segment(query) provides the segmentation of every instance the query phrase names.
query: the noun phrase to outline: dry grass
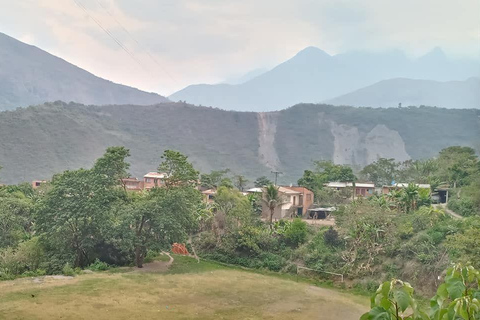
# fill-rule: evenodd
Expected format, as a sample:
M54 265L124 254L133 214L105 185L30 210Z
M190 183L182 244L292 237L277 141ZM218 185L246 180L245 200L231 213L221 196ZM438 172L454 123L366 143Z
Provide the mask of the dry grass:
M367 310L367 299L280 278L205 264L193 267L191 273L185 273L191 264L174 266L172 271L165 273L101 273L82 275L72 279L46 280L42 283L34 283L30 278L0 283L0 319L185 319L356 319Z

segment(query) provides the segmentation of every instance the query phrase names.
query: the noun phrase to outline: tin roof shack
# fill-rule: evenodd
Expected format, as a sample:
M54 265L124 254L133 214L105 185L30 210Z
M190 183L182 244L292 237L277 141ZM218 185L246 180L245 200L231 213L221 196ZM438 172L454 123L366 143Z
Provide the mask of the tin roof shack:
M308 209L308 212L307 219L327 219L327 218L332 212L336 210L336 208L335 207L331 207L325 208L320 207L318 208Z
M387 195L385 194L389 194L391 190L400 190L408 186L410 184L408 183L396 183L390 186L383 186L382 189L382 194ZM431 185L429 184L414 184L420 189L426 189L430 190L431 189Z
M375 187L374 183L368 182L359 182L355 183L355 191L354 193L356 197L360 196L365 197L373 195L375 192ZM352 188L353 190L354 184L353 182L330 182L324 185L325 187L334 189L338 191L343 191L347 189L348 188Z

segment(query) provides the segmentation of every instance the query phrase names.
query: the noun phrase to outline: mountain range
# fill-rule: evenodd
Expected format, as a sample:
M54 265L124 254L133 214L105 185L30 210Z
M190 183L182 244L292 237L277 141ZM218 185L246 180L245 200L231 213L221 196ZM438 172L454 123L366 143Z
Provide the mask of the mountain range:
M128 104L149 105L169 101L165 98L155 93L147 93L134 88L112 82L98 77L88 72L46 52L36 47L28 45L0 32L0 110L9 110L56 100L73 101L81 103L101 105L110 104Z
M382 107L389 107L393 101L407 105L435 105L443 107L454 106L458 108L479 107L480 103L476 98L480 87L473 87L477 92L468 91L466 101L474 99L474 103L465 103L462 96L455 96L457 84L450 81L464 81L469 78L480 76L480 61L461 59L457 60L449 59L439 47L417 59L411 59L401 52L373 53L351 52L332 56L315 47L308 47L290 59L269 71L240 84L219 84L211 85L205 84L191 85L173 94L169 98L174 101L185 101L192 104L217 107L227 110L252 111L270 111L283 109L298 103L316 103L325 101L334 102L336 98L371 85L380 81L398 78L417 79L447 82L437 87L449 88L442 93L448 103L439 100L436 96L439 92L435 91L432 85L419 87L414 95L409 95L408 89L388 86L388 82L375 87L373 93L376 97L375 104ZM399 88L397 97L388 96ZM355 101L349 101L353 105L364 105ZM412 80L411 86L416 86L416 81ZM405 102L396 98L406 98ZM447 97L446 92L453 92ZM469 87L470 82L463 87ZM369 93L372 88L366 88ZM379 99L383 95L385 99Z
M444 109L429 107L408 107L383 109L345 107L327 105L301 104L278 112L237 112L170 102L149 106L126 105L88 106L79 104L56 102L32 107L0 112L0 164L3 168L0 172L0 182L5 183L14 183L36 179L49 179L53 174L64 170L90 166L110 146L125 146L131 150L131 174L140 178L147 172L156 170L161 160L160 156L165 149L178 150L189 156L195 167L203 172L227 168L252 180L275 170L283 172L279 181L285 184L295 183L305 169L311 168L313 160L331 160L340 164L351 164L358 169L380 157L394 158L399 161L433 157L443 148L454 145L480 146L480 109Z
M325 103L336 105L342 105L364 107L396 107L400 104L405 106L420 105L439 106L449 108L476 108L480 109L480 78L472 78L462 81L451 81L443 82L428 80L421 80L400 78L385 80L347 94L325 101Z

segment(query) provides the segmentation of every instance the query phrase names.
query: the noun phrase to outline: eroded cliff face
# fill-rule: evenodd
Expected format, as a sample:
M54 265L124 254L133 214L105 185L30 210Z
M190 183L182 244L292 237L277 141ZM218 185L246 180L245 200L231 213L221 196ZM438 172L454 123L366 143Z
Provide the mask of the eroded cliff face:
M331 132L334 137L334 148L333 161L337 164L346 164L364 166L373 162L380 158L393 158L399 161L404 161L411 158L408 154L405 147L405 143L397 131L390 129L382 124L378 124L370 132L362 132L356 127L336 123L332 121L330 122Z
M275 170L279 168L280 162L274 145L277 125L278 112L266 113L262 112L257 114L258 123L258 127L259 137L258 135L259 148L258 153L260 162L270 169Z

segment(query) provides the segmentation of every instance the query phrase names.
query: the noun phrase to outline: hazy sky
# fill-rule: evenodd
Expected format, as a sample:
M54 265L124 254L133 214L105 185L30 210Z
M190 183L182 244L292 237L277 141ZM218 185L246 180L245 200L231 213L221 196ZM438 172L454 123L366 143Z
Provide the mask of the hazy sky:
M410 56L418 56L437 46L442 47L446 53L453 56L478 57L480 53L480 0L290 0L193 0L189 1L179 0L0 0L0 31L47 51L107 79L166 95L193 83L212 83L248 72L256 68L271 67L289 58L306 46L316 46L332 54L353 50L383 51L402 48ZM101 27L111 33L129 53L125 52Z

